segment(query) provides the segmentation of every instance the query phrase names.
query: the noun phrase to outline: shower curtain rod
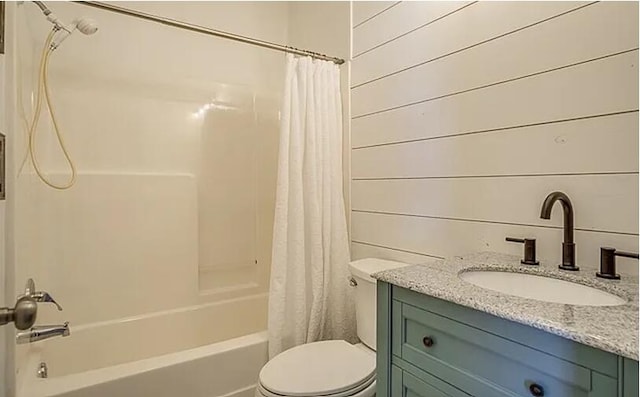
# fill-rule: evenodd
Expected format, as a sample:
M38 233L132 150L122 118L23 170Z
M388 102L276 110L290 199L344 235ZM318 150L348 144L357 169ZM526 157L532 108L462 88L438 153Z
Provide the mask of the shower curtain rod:
M305 56L310 56L314 58L333 62L340 65L345 62L343 59L292 47L282 45L218 30L213 29L172 19L158 16L98 1L73 1L76 3L142 19L195 32L228 39L258 46L284 52Z

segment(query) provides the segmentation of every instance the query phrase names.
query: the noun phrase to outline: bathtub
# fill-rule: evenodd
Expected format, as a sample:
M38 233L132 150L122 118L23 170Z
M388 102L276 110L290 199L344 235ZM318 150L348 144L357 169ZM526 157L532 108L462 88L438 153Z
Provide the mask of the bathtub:
M21 346L23 358L17 375L18 397L147 397L253 397L259 371L268 358L266 328L266 294L178 309L120 320L75 327L71 323L71 337L56 338ZM40 362L46 362L49 376L44 380L36 376Z

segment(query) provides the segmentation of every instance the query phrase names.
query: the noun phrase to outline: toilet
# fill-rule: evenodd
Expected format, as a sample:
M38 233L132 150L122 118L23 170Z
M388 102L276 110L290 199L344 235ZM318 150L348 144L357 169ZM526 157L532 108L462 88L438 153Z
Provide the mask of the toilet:
M357 334L361 342L355 345L342 340L319 341L294 347L279 354L269 361L261 370L255 397L371 397L375 395L376 377L376 280L371 277L373 273L405 266L408 264L378 259L368 258L349 263L349 270L352 276L351 284L355 289L355 295Z

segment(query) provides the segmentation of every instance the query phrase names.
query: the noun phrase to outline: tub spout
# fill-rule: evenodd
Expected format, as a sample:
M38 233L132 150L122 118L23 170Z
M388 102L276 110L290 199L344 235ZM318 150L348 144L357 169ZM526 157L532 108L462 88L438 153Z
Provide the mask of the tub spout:
M16 335L16 344L22 344L30 343L58 336L66 337L70 335L69 323L67 321L62 325L57 325L35 326L26 331L18 332Z

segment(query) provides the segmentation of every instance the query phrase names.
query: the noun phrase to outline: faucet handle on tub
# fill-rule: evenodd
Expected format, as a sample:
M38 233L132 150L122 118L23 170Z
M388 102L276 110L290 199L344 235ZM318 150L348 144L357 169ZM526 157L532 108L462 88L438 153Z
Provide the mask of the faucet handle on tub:
M616 273L616 262L615 257L618 256L639 259L639 253L633 253L621 251L617 251L615 248L607 247L601 247L600 272L595 273L597 277L609 279L620 279L620 275Z
M57 303L49 293L44 291L39 291L32 293L31 296L36 302L43 303L52 303L57 306L58 311L62 311L63 310L61 306Z
M524 243L524 259L520 260L522 264L531 265L539 265L539 263L536 259L536 239L522 239L507 237L505 240L508 242Z
M36 291L35 283L33 279L29 278L27 282L25 287L25 291L24 295L19 296L19 298L24 297L28 297L32 298L35 302L40 303L51 303L55 304L58 310L61 311L63 310L61 306L57 303L49 293L44 291Z

